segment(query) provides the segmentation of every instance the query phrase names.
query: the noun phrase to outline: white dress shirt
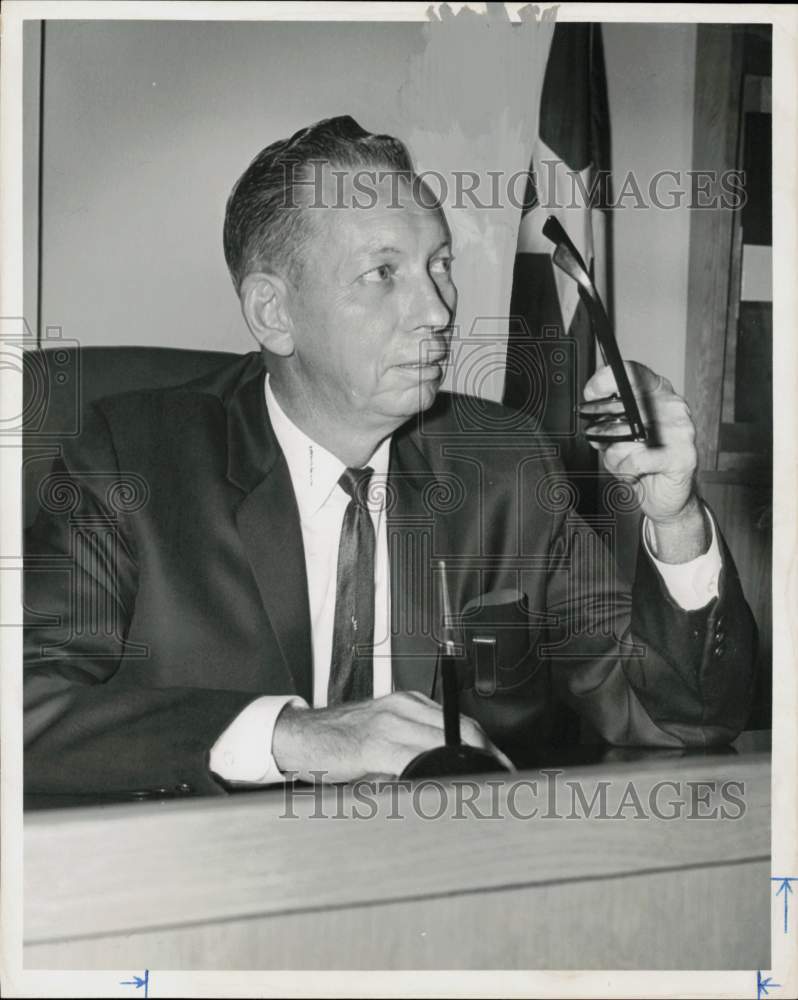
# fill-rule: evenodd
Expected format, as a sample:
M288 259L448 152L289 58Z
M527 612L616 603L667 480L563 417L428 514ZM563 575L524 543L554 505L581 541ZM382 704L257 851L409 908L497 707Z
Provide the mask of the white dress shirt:
M298 506L305 559L310 614L313 667L313 708L326 707L333 639L339 541L344 517L350 498L337 482L346 467L338 458L312 440L290 420L278 404L267 378L265 388L267 409L275 436L285 457ZM298 696L262 696L246 707L218 739L211 751L210 769L227 781L270 783L283 780L271 753L273 728L281 711L288 703L307 708L307 702ZM384 504L391 438L384 440L366 464L373 469L367 501L375 532L375 580L373 693L375 698L392 692L389 570L386 514Z
M345 467L340 460L308 437L283 413L265 376L266 405L274 433L286 459L299 511L308 587L313 665L313 708L326 707L333 636L339 542L344 514L350 498L337 483ZM239 714L217 740L210 752L210 770L228 782L268 784L284 780L271 752L273 732L279 714L287 704L308 709L307 701L295 695L258 697ZM392 692L390 617L390 595L386 513L384 509L385 490L379 487L388 474L390 437L381 443L367 464L374 470L371 482L378 488L369 490L368 504L375 530L375 581L373 694L375 698ZM708 552L689 562L675 565L663 563L655 557L655 543L649 521L645 521L642 541L674 600L686 611L701 608L717 596L721 560L714 521L711 515L712 539Z

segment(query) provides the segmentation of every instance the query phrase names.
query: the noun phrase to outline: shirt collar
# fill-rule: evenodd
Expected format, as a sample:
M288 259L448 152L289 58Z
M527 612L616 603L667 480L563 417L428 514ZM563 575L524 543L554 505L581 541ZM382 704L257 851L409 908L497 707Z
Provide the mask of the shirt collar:
M267 410L277 442L285 456L301 516L308 517L318 512L328 500L335 489L345 466L337 457L306 435L284 412L274 396L267 372L265 380L265 393ZM377 448L367 463L375 471L371 481L385 481L388 473L391 437L387 437ZM369 490L369 507L380 508L384 507L385 489ZM347 496L340 490L342 499Z

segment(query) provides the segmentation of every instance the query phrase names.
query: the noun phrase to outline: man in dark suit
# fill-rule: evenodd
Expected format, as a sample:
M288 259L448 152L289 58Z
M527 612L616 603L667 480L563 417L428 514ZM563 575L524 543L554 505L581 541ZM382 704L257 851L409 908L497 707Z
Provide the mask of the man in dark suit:
M603 449L608 471L631 477L645 516L634 588L617 579L607 550L569 506L555 450L533 423L496 406L440 392L456 301L449 229L398 140L366 133L346 117L313 126L261 152L233 189L225 222L225 253L246 321L262 349L181 388L109 396L92 406L79 439L66 445L42 491L43 509L30 533L25 672L26 787L33 792L151 791L217 793L238 782L271 783L292 775L348 781L366 773L397 774L417 754L444 741L435 668L442 616L435 579L443 559L458 641L465 742L518 757L548 736L553 701L564 697L608 742L676 747L728 742L744 726L753 682L753 625L730 555L694 489L694 428L686 406L666 381L642 366L629 366L635 388L657 426L659 447L621 441ZM614 410L612 375L602 368L585 387L586 409L598 416ZM47 557L68 554L73 570L48 569Z

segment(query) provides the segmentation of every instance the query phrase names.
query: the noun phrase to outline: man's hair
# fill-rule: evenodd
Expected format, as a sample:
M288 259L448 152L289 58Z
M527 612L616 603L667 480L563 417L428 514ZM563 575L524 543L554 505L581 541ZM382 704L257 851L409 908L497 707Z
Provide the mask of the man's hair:
M322 162L339 169L382 169L412 175L413 167L410 155L403 143L394 137L366 132L351 116L341 116L320 121L266 147L255 158L235 185L227 202L223 237L225 258L237 292L246 275L258 270L278 268L295 278L301 271L299 251L310 234L306 209L301 207L296 190L298 180L306 190L312 163L317 170Z

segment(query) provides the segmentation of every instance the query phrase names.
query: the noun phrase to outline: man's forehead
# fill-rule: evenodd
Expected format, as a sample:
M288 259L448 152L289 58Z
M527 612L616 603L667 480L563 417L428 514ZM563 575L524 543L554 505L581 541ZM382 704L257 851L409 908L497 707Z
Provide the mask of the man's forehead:
M378 251L391 248L399 249L410 237L435 244L435 248L450 239L449 229L442 210L433 199L429 191L418 184L416 179L398 172L375 167L348 169L328 167L325 172L325 183L310 212L327 225L331 233L348 234L348 250Z
M357 249L367 252L377 252L381 250L401 250L408 242L435 245L428 248L435 249L449 239L449 231L439 211L406 205L395 208L376 206L372 209L348 209L341 218Z

